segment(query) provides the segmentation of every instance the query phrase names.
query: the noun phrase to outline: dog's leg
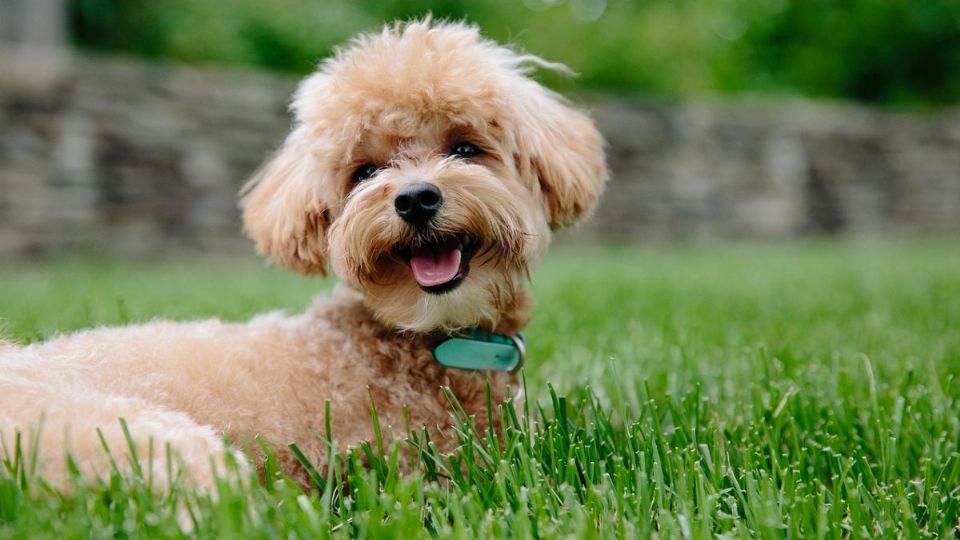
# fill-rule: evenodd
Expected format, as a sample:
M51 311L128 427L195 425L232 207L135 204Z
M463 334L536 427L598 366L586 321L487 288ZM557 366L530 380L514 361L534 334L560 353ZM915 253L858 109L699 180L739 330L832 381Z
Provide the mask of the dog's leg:
M52 385L18 384L0 381L0 441L8 453L14 450L15 432L20 432L22 454L29 459L37 444L39 474L54 486L68 488L70 483L67 451L85 478L106 478L115 465L124 473L140 470L145 481L151 481L157 489L164 490L180 475L197 487L213 489L215 474L224 472L227 452L231 452L242 470L249 467L244 457L226 448L221 438L210 427L199 425L186 415L134 398L116 396L74 388L57 387L62 395L55 400L50 399ZM172 459L174 478L168 477L168 459ZM129 439L121 424L120 417L127 423Z

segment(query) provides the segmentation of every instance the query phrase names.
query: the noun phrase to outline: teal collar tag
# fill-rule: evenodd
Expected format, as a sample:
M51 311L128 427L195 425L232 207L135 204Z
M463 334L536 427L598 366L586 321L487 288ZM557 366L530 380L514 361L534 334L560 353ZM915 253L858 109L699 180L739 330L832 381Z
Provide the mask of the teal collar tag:
M433 351L436 361L446 367L468 370L490 370L514 372L522 366L525 355L524 341L522 335L512 336L492 333L478 329L468 329L448 338L434 347Z

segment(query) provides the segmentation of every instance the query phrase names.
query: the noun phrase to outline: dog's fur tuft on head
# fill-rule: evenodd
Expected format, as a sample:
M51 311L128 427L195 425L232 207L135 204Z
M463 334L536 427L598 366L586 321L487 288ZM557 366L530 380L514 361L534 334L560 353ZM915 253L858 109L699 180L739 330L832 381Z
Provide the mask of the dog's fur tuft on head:
M304 273L322 273L327 262L340 279L360 290L377 316L389 325L420 332L480 325L497 327L507 306L515 307L525 277L549 245L551 230L571 224L589 212L600 196L606 175L601 137L588 117L527 76L534 67L557 67L532 55L521 54L482 38L476 28L465 24L418 21L389 26L379 33L360 36L326 62L300 85L292 105L296 125L284 144L247 186L243 200L245 227L262 252L278 263ZM434 245L457 241L464 257L470 255L468 278L456 288L439 295L421 289L410 267L408 250L418 244ZM428 182L439 188L443 203L428 225L411 227L395 211L397 192L413 182ZM455 146L466 142L477 150L470 156L456 156ZM360 167L374 167L372 176L357 182L355 174Z

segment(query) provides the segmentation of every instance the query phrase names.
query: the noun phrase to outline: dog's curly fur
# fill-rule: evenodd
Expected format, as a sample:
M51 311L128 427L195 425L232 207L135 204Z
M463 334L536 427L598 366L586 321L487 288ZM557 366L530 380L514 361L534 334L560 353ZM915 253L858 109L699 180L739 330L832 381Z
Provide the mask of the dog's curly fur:
M581 219L597 202L607 175L600 136L589 118L527 76L533 68L556 66L481 38L477 29L464 24L417 21L388 26L381 32L357 37L301 83L291 106L297 121L283 145L243 190L242 203L245 228L262 253L275 262L305 274L322 273L327 266L344 282L332 298L320 299L302 315L264 314L246 323L157 321L137 326L89 330L24 347L0 346L0 440L10 449L16 429L26 432L44 422L39 456L48 478L55 482L68 477L63 454L68 449L86 474L102 474L110 466L95 430L99 427L121 465L128 447L117 419L125 417L139 454L145 457L151 439L159 448L168 444L181 456L190 479L207 486L226 449L245 464L261 457L224 448L224 437L239 443L258 437L279 449L282 466L297 479L306 480L293 457L282 450L294 441L314 463L324 464L327 450L323 437L324 403L330 400L333 436L340 447L372 439L371 394L386 432L402 435L407 425L429 427L442 447L452 445L450 409L442 389L448 387L481 429L487 423L485 391L489 382L495 401L510 399L517 390L516 374L448 369L435 362L430 348L452 331L470 326L513 335L527 324L532 301L527 290L529 272L548 247L552 231ZM463 250L470 272L454 290L434 295L420 286L410 267L410 251L454 243ZM399 189L416 181L429 181L442 191L442 206L427 226L413 227L400 218L393 205ZM467 141L479 153L454 156L453 146ZM355 174L367 164L368 180Z

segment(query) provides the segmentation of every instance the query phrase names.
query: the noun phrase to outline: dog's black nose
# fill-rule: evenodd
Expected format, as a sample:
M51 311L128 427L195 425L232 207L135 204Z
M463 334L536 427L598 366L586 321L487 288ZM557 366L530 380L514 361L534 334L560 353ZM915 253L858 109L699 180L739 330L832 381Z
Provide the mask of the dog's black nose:
M395 208L398 215L408 223L414 225L422 225L435 215L442 203L442 195L440 189L433 184L421 181L412 183L403 187L395 197Z

